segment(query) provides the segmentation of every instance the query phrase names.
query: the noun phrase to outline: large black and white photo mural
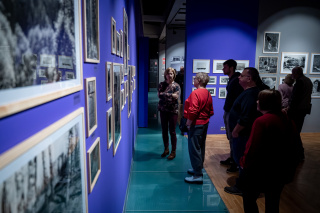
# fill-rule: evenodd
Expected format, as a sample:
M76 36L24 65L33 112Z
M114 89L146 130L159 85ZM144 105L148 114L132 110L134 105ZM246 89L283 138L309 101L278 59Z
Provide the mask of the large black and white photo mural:
M8 0L1 1L0 8L0 112L0 117L6 116L49 101L82 89L82 83L79 78L82 77L80 35L81 26L80 13L81 5L79 0L75 0L53 1L49 0L37 1L36 5L33 1L23 1ZM65 72L74 73L74 79L68 79ZM45 82L45 85L41 85L41 82Z

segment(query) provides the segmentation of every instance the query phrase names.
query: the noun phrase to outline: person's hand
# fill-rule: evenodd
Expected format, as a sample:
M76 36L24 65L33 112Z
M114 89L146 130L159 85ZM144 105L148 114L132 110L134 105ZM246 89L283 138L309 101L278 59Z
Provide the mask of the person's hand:
M238 132L234 131L232 133L232 137L235 138L239 137L239 136Z
M172 94L172 97L176 99L178 99L179 96L176 94Z

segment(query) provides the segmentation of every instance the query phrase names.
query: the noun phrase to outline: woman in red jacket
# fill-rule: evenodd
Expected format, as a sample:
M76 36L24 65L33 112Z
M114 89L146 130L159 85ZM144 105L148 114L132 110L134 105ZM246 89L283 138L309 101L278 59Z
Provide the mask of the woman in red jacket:
M208 126L210 117L214 114L213 110L212 99L210 92L206 88L206 86L209 81L209 77L207 73L200 72L196 74L194 81L194 85L197 89L193 91L185 102L184 113L184 117L187 118L188 136L188 143L189 153L192 169L188 169L188 173L192 175L191 177L186 177L185 181L189 183L196 183L203 184L203 174L202 172L205 155L205 144Z
M262 191L265 195L265 213L275 213L279 212L279 208L280 196L284 185L292 180L298 161L297 149L299 142L298 134L292 121L281 111L282 105L282 101L280 92L276 90L263 90L258 94L257 108L263 115L255 120L253 124L251 133L243 156L240 161L240 165L244 172L240 172L244 180L243 199L244 211L247 213L259 213L256 200Z

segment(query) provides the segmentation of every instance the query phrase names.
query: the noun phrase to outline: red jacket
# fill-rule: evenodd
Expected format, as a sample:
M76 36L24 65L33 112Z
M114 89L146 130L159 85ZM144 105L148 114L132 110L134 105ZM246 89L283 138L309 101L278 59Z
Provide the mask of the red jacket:
M203 125L208 123L211 116L214 115L213 107L212 102L212 98L208 90L203 88L200 88L193 91L185 102L184 113L184 117L188 119L193 121L192 125Z

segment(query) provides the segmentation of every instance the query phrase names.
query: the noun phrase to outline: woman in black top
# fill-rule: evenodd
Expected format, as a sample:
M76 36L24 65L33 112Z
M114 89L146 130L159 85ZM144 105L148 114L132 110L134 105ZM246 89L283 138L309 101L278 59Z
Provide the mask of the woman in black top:
M172 149L171 153L168 157L169 161L170 160L174 159L176 155L176 147L177 139L175 130L178 116L178 100L180 92L180 87L178 83L174 82L176 76L176 72L173 68L169 67L164 73L165 81L161 82L158 87L158 94L159 100L158 109L160 113L162 132L163 141L164 145L164 151L160 157L166 157L169 153L169 144L168 127L170 133Z

